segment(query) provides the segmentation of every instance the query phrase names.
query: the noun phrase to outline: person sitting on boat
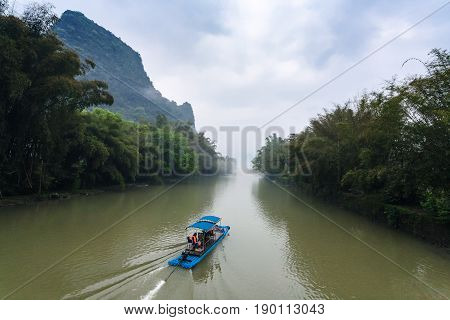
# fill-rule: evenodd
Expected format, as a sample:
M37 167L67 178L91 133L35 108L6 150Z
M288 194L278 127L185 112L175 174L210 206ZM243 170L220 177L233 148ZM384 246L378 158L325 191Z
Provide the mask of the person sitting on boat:
M196 233L194 233L193 238L194 249L202 248L202 241L200 239L200 234Z
M194 233L191 237L192 243L195 250L198 246L198 238L197 233Z
M194 245L193 247L193 239L192 235L188 235L187 237L188 245L188 249L193 249Z
M208 241L210 239L214 239L214 231L213 229L209 231L206 233L206 241Z

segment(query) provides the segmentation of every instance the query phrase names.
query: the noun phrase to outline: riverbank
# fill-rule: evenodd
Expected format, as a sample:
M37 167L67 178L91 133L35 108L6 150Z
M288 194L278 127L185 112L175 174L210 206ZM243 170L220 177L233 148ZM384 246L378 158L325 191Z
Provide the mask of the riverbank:
M428 214L419 208L396 205L383 202L381 195L357 195L349 193L340 193L333 196L321 196L314 193L309 184L297 184L288 178L275 178L274 180L284 185L296 189L299 193L303 193L308 195L333 204L357 214L367 217L372 221L383 224L393 229L410 234L425 241L440 247L450 248L450 221L442 219Z
M94 196L105 192L109 192L130 190L134 188L144 187L148 187L148 184L128 184L124 186L119 185L105 186L100 188L86 189L81 189L74 191L59 191L44 193L40 195L35 194L23 195L5 196L0 199L0 207L6 207L26 205L34 204L40 202L54 201L61 200L70 199L80 197Z
M450 247L450 221L441 219L439 217L431 216L419 208L402 206L384 203L375 195L356 195L344 193L337 196L335 202L340 206L351 211L368 217L373 221L380 222L394 229L411 234L435 245L448 248Z
M183 176L179 177L171 177L161 178L134 183L131 183L123 185L119 185L101 186L89 189L78 189L73 191L65 190L61 190L43 193L40 195L36 194L0 196L0 208L5 207L28 205L40 202L52 201L70 199L78 197L94 196L106 192L122 192L138 188L142 188L161 185L171 185L184 178ZM193 179L199 176L192 175L189 179ZM218 174L221 175L229 175L227 174Z

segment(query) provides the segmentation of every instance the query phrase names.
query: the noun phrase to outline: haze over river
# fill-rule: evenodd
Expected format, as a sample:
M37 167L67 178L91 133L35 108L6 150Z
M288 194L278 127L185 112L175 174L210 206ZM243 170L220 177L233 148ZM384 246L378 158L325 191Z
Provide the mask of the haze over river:
M179 184L24 287L8 297L14 299L266 299L421 299L450 297L450 254L446 250L435 247L405 234L371 222L366 218L302 196L302 199L354 235L367 243L371 249L307 206L258 174L240 174L227 176L190 179ZM27 206L0 208L0 297L4 297L28 280L134 209L164 190L167 186L138 187L124 192L107 192L94 196L39 203ZM211 214L223 217L223 223L231 226L230 235L208 256L192 270L176 269L167 265L167 259L182 251L180 245L185 239L185 227L203 214Z

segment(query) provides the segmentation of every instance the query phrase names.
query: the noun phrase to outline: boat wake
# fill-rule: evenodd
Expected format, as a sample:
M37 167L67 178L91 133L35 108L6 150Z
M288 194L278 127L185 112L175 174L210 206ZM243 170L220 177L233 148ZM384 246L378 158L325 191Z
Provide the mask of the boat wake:
M65 295L62 299L107 299L116 296L120 294L121 288L127 285L132 291L138 284L131 286L130 283L145 276L144 281L140 281L140 283L153 280L147 277L159 271L168 267L165 263L166 258L179 252L179 250L172 251L141 263L125 267L119 271L104 275L105 279L84 288L76 292ZM167 280L161 280L156 287L145 295L151 297ZM178 247L176 245L171 248ZM153 292L156 288L157 290Z
M155 295L162 287L166 282L165 280L161 280L157 285L144 296L140 299L143 300L152 300Z

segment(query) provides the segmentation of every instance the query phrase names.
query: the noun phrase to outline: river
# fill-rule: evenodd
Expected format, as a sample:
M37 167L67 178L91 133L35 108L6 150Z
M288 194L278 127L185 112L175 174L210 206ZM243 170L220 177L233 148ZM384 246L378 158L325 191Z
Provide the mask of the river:
M271 182L256 174L237 174L228 176L190 179L182 182L160 196L167 186L142 187L122 192L106 192L99 195L38 203L34 205L0 208L0 297L15 299L439 299L450 296L450 255L447 250L435 247L405 234L371 222L366 218L302 196L300 201L279 188ZM167 265L167 259L178 253L185 238L184 228L203 214L213 214L223 217L223 223L231 226L230 235L208 256L192 270L176 269ZM76 249L120 218L158 195L155 200L80 249Z

